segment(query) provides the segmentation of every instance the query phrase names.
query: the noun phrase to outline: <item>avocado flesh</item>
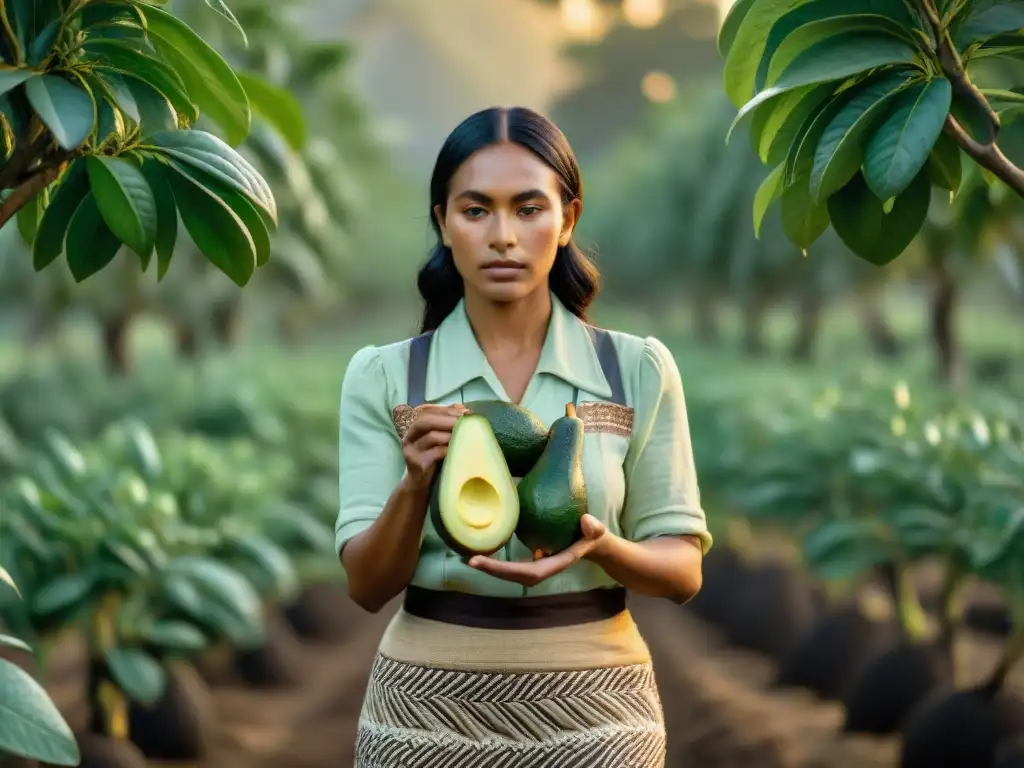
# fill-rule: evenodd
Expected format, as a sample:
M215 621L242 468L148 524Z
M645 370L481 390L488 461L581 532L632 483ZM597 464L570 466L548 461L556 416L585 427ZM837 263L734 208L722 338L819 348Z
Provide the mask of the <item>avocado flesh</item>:
M581 537L580 519L587 511L587 501L582 463L584 425L570 404L567 408L567 415L556 420L552 425L545 450L533 468L520 482L517 489L520 511L516 534L520 541L532 551L554 554L565 549Z
M513 535L519 518L519 502L515 484L496 438L486 418L475 414L467 414L458 419L452 433L446 457L441 465L431 504L431 514L435 529L450 548L464 556L493 553L505 545Z
M513 477L523 477L532 469L543 452L548 438L548 429L544 422L530 411L516 404L500 400L478 400L464 403L472 414L483 416L489 422Z

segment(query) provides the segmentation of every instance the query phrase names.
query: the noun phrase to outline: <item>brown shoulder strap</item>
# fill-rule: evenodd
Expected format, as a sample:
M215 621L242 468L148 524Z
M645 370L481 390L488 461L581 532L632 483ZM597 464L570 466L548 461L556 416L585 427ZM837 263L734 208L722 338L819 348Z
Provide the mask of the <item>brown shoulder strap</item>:
M409 353L407 386L407 404L413 408L425 402L425 383L433 331L428 331L420 335L412 338Z
M609 331L587 324L587 328L597 353L600 365L612 391L609 400L614 403L625 407L626 402L621 373L619 358Z

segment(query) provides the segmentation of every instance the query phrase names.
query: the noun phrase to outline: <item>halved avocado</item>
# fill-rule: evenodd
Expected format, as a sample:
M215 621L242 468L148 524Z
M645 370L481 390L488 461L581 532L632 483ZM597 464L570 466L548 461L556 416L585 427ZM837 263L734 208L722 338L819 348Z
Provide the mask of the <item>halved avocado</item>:
M524 477L534 466L543 452L548 440L548 428L542 420L529 410L514 403L500 400L476 400L464 404L472 414L485 417L488 421L500 447L513 477Z
M511 539L519 520L519 500L514 480L489 422L484 416L471 413L459 418L452 431L447 454L440 466L434 485L430 507L431 520L439 535L452 550L466 557L477 554L488 555L500 549Z

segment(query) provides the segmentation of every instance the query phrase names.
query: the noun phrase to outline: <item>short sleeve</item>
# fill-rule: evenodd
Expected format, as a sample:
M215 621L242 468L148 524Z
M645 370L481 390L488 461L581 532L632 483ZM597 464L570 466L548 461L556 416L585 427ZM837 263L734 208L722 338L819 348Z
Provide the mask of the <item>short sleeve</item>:
M659 536L695 535L699 537L705 554L710 548L712 541L701 504L683 389L680 375L673 356L658 339L647 337L640 362L637 393L634 399L634 430L625 465L626 494L621 519L622 535L635 542Z
M342 385L339 422L339 488L340 504L336 527L335 545L339 555L352 537L365 530L376 520L403 474L405 464L399 439L394 427L388 402L388 380L378 352L373 346L362 348L353 355L346 370Z

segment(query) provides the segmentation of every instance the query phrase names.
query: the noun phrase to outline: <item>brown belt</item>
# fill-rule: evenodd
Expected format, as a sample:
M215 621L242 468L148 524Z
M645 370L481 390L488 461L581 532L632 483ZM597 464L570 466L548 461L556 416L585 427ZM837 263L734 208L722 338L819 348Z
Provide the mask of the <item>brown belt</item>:
M532 629L560 627L599 621L614 617L626 609L626 590L620 587L596 589L565 594L506 598L475 595L461 592L432 590L409 585L406 590L403 610L412 615L426 619L469 627L503 629Z

